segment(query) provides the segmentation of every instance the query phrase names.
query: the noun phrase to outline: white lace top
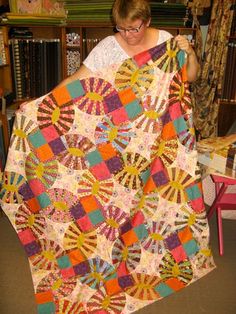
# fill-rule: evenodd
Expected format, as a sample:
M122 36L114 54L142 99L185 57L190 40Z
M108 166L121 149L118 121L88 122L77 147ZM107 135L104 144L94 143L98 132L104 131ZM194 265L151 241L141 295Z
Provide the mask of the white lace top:
M126 59L130 57L123 49L119 44L114 35L110 35L112 36L108 36L99 42L93 49L87 57L83 62L85 66L94 72L98 71L103 68L115 63L119 63ZM159 30L159 38L157 44L158 45L162 43L172 37L172 35L168 32L163 30Z

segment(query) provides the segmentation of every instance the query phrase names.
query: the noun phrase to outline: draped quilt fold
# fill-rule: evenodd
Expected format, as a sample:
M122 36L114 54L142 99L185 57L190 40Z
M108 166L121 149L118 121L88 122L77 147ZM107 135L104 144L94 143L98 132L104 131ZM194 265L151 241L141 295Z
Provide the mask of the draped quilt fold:
M1 191L1 205L16 231L28 257L33 280L37 305L39 314L64 313L130 313L184 288L205 275L215 267L209 244L209 230L203 202L201 180L198 164L189 88L186 77L185 53L178 49L174 40L170 40L126 60L121 64L115 64L89 77L76 80L65 86L56 88L48 94L26 104L17 112Z

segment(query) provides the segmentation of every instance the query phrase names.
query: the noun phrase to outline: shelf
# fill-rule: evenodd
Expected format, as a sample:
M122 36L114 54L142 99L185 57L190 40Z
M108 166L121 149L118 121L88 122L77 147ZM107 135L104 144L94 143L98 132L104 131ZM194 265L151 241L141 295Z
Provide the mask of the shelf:
M235 105L236 107L236 100L230 100L220 99L219 101L221 105Z

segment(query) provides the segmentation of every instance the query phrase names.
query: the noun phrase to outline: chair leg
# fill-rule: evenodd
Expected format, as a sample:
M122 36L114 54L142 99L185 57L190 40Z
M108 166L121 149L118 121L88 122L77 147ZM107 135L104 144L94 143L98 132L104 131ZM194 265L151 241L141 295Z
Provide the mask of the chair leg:
M219 249L219 254L222 256L224 254L223 237L223 232L222 221L221 208L219 207L217 207L217 217L218 229L218 233Z
M227 188L227 185L222 183L221 188L218 183L215 184L216 190L216 196L214 201L209 210L207 214L208 220L211 218L215 210L216 208L217 210L217 203L218 203L225 192Z

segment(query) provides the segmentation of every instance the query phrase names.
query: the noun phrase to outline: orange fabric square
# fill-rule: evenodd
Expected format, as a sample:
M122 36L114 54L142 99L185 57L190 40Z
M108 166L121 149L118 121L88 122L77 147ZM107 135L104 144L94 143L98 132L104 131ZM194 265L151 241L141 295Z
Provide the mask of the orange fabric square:
M64 86L57 88L52 91L52 95L53 95L56 101L58 106L61 106L70 101L71 101L71 96L68 91L66 87L67 86Z
M35 198L33 198L26 201L26 202L29 207L30 211L34 213L40 212L38 211L42 208L41 207L37 199Z
M171 139L175 137L176 137L176 131L172 122L168 122L170 123L165 124L163 128L162 133L161 135L162 139L167 140Z
M178 236L181 242L181 243L185 243L189 241L193 238L192 235L192 233L189 227L187 227L182 230L178 232Z
M136 95L135 94L131 88L128 88L119 92L119 97L123 105L125 105L137 99Z
M187 82L187 64L185 63L182 68L182 74L181 72L182 80L183 82Z
M44 162L54 157L54 153L53 152L48 144L45 144L39 147L40 148L35 149L37 156L40 160L40 161Z
M82 262L83 260L84 262L84 257L80 250L78 249L76 250L71 251L69 254L68 253L71 262L73 266L78 264Z
M145 185L143 190L145 194L147 194L154 191L156 188L155 182L153 181L152 177L149 177L148 180Z
M88 196L82 197L80 200L80 202L82 205L84 209L87 213L95 210L99 207L96 200L94 196L90 195Z
M51 290L50 290L48 291L47 291L35 294L35 296L37 304L42 304L53 301L53 294Z
M185 287L185 286L181 281L176 278L171 278L167 280L166 279L165 284L166 284L175 291L181 290L181 289Z
M121 236L123 240L125 245L128 246L129 246L139 241L139 240L133 229L130 230Z
M120 286L119 285L118 280L117 278L109 280L105 284L105 288L108 295L113 295L120 292L122 290Z
M101 155L103 160L106 160L111 159L111 158L116 156L117 155L117 151L114 148L111 143L107 143L107 144L100 145L99 144L98 149Z

